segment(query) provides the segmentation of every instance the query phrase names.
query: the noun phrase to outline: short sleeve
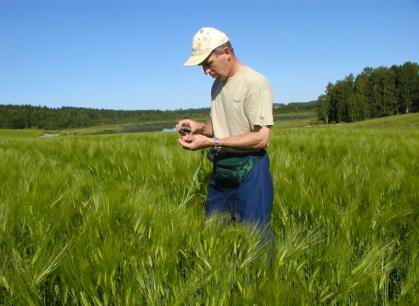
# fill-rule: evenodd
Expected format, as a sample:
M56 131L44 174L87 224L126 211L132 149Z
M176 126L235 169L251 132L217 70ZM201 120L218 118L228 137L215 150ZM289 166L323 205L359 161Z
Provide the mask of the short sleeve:
M272 111L273 105L273 91L269 88L262 88L249 94L246 99L244 103L244 110L247 117L252 128L255 126L273 126L273 115Z

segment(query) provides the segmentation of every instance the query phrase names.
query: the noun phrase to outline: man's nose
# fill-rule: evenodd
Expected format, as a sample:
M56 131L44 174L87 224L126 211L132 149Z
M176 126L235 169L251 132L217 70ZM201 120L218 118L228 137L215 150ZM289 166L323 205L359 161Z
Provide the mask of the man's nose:
M206 75L210 72L210 68L209 67L204 65L203 68L204 75L205 73Z

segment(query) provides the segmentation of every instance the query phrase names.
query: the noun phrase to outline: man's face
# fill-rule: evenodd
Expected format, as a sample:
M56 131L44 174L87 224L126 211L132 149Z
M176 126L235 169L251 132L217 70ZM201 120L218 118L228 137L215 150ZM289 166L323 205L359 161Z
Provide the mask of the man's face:
M212 77L217 79L224 80L228 78L229 74L230 67L229 62L229 55L225 52L221 53L217 53L213 52L206 59L206 60L199 65L202 66L202 67L205 74L209 74Z

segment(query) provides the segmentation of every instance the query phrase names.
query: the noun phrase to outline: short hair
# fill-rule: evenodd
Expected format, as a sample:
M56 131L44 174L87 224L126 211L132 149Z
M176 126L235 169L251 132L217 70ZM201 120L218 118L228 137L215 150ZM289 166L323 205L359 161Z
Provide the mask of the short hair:
M224 53L224 48L227 47L228 47L233 55L235 55L233 47L231 43L229 42L231 41L227 41L227 42L214 49L212 52L216 54L220 54Z

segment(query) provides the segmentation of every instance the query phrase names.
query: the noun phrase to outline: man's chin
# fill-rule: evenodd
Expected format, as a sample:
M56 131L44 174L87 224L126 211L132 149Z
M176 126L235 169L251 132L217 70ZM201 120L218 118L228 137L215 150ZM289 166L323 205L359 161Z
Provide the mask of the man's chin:
M223 76L217 75L211 76L214 77L212 78L223 81L227 79L228 78Z

